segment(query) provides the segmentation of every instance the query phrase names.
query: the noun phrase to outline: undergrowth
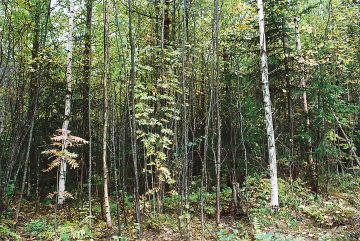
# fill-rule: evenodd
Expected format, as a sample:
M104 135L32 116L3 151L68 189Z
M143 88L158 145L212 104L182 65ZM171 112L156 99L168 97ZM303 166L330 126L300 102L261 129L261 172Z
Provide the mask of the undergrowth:
M279 187L280 209L274 214L269 207L270 189L270 184L266 175L248 177L242 186L241 205L248 218L243 220L239 217L230 217L232 198L232 190L228 187L224 187L221 192L222 223L218 228L214 221L216 193L212 190L203 193L207 235L210 240L281 240L358 240L360 227L360 189L358 185L360 178L351 175L333 176L328 183L329 191L326 195L316 195L309 190L306 183L299 180L291 182L278 178ZM63 241L78 240L102 240L106 237L113 237L112 240L131 240L136 234L136 226L132 218L133 214L129 213L128 227L124 227L122 219L122 236L116 236L116 231L103 232L107 229L105 222L99 218L101 213L99 205L95 203L93 212L95 216L92 229L88 227L89 219L86 208L80 209L79 214L73 221L66 221L66 215L62 214L58 216L58 224L56 230L51 205L43 205L48 208L49 215L37 215L28 217L27 221L17 226L8 217L0 221L0 240L24 240L59 240ZM179 233L179 220L181 226L185 220L178 219L177 212L179 198L175 191L164 196L163 203L164 213L154 215L152 200L144 201L145 215L143 224L144 234L152 230L156 235L169 234L176 238ZM190 219L195 241L199 237L201 228L199 219L200 209L200 192L195 190L189 194L189 205ZM125 206L130 210L134 198L129 195L126 199ZM112 214L116 215L116 204L112 202Z

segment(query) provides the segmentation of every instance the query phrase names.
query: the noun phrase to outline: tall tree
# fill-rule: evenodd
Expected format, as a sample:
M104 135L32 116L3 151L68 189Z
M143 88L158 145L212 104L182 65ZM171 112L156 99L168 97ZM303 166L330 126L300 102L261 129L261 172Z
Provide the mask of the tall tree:
M308 164L311 188L315 192L317 192L317 180L315 166L313 158L312 149L312 140L310 132L310 121L308 104L307 89L307 85L305 75L304 59L301 52L301 40L300 36L299 23L300 17L297 12L294 20L295 40L297 53L299 54L300 78L300 86L302 89L302 97L305 126L307 135L305 146L307 163Z
M20 195L17 208L15 217L16 221L18 220L20 209L21 202L24 194L25 184L27 175L30 176L28 172L32 142L33 137L34 125L37 111L38 101L39 87L38 64L38 59L40 47L40 6L38 5L33 6L34 15L33 19L34 19L33 40L32 52L32 56L33 66L32 64L33 71L30 77L30 96L29 100L28 111L29 131L28 141L26 153L24 163L24 170L21 188Z
M215 164L216 180L216 221L218 225L220 222L221 209L220 204L220 199L221 171L221 127L220 104L220 93L219 70L219 61L218 46L219 24L219 7L218 0L214 0L214 4L213 27L213 40L212 61L211 80L215 86L215 95L216 115L216 119L217 127L216 125L217 133L217 153L214 157Z
M90 90L91 70L91 56L92 52L91 48L92 36L92 30L93 0L86 0L86 21L84 41L83 60L83 66L82 99L82 132L84 140L89 140L89 94ZM82 185L84 177L84 168L85 164L89 162L89 156L88 154L90 146L84 146L82 154L80 176L81 188L82 190Z
M265 115L265 120L267 136L268 146L268 151L270 167L270 174L271 196L271 207L273 210L277 210L279 206L278 197L277 165L276 154L274 131L273 127L272 112L270 94L269 88L268 71L268 67L266 47L265 27L265 23L263 5L263 0L257 0L258 14L259 29L260 41L261 73L263 96Z
M74 0L69 0L69 15L68 25L67 48L67 58L66 81L66 89L65 104L65 108L64 119L62 127L62 134L64 135L62 143L62 151L65 152L68 146L68 142L67 140L69 132L68 128L69 126L71 110L72 85L72 79L73 77L72 72L73 56L74 28ZM67 165L66 160L62 157L60 164L59 178L58 189L58 199L57 201L59 205L63 205L65 200L65 187L66 179Z
M286 93L287 95L287 110L288 124L289 134L288 138L289 142L289 157L291 162L293 161L294 149L294 118L293 107L292 92L292 88L290 78L290 59L289 61L290 55L290 50L288 36L288 26L287 28L288 23L287 23L289 3L287 0L285 4L286 4L283 17L282 18L282 27L281 31L282 35L282 43L284 58L283 60L284 64Z
M103 0L103 32L104 52L104 56L103 60L104 64L103 83L104 103L103 126L103 144L102 148L103 156L102 155L103 161L103 181L104 203L106 218L107 227L112 229L112 225L110 209L109 196L108 185L109 179L107 163L107 149L108 117L109 102L108 97L108 84L109 58L109 40L108 17L108 0Z
M83 171L85 163L88 163L88 189L89 211L89 216L92 217L92 192L91 194L92 186L92 149L91 126L91 122L90 118L91 106L90 90L91 80L91 66L92 52L91 48L92 38L92 20L93 4L93 0L86 0L86 26L84 42L83 76L83 125L83 135L84 139L89 141L89 146L83 148L83 162L81 168L81 181L83 181ZM89 222L90 228L92 224L92 220L90 217Z
M136 221L139 226L137 230L139 239L141 235L141 225L140 208L139 185L137 155L137 144L136 123L135 100L135 85L136 81L135 77L135 47L133 38L132 21L132 12L133 14L132 5L132 0L128 0L128 28L129 32L130 54L130 65L131 63L130 71L131 91L132 89L131 100L131 122L130 120L131 133L132 153L134 169L135 183L134 191L135 193L135 203Z

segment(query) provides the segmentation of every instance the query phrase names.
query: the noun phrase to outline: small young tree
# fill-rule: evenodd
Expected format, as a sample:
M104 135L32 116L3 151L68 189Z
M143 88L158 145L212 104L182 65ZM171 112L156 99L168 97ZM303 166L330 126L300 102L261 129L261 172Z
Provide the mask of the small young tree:
M51 144L54 148L43 151L42 153L50 157L48 158L52 160L47 169L43 171L48 172L58 167L62 168L61 167L62 163L64 162L68 165L73 169L77 168L79 165L76 159L79 155L66 149L62 148L65 145L70 148L89 143L81 137L71 135L69 130L60 129L56 131L56 135L51 138L53 144ZM66 198L71 197L71 194L63 190L57 190L58 202L60 191L61 191L62 203L63 204Z

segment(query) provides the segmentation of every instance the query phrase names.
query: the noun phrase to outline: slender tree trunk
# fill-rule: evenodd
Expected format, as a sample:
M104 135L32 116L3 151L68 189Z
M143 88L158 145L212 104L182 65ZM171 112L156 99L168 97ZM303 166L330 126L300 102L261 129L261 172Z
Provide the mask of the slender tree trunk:
M294 153L294 115L293 110L292 91L290 79L289 57L290 54L289 47L287 32L287 19L288 3L286 3L286 11L285 15L282 19L282 41L284 57L285 76L285 80L287 99L287 113L288 117L289 139L289 153L290 161L292 164L292 160Z
M120 208L119 203L120 205L119 192L119 185L118 170L116 156L116 149L115 128L115 124L116 126L115 119L115 110L116 94L116 90L113 84L112 79L111 77L110 80L110 89L112 90L111 101L111 146L112 144L111 153L112 153L111 158L112 163L114 170L114 180L115 184L116 200L116 211L117 217L116 215L118 231L118 235L121 236L121 231L120 212Z
M92 18L93 0L86 0L86 24L84 40L84 46L83 57L84 55L83 64L83 73L82 94L82 133L84 139L89 141L89 94L91 75L91 52L92 30ZM82 191L82 189L84 178L84 168L85 164L89 162L89 157L88 153L90 147L84 144L82 152L82 157L80 167L81 168L80 173L80 187Z
M220 202L220 196L221 168L221 126L220 105L220 101L219 97L220 93L219 88L220 90L220 85L218 75L219 75L218 46L219 21L219 11L218 0L214 0L213 33L213 38L212 69L211 78L214 85L215 83L215 97L216 111L216 115L217 127L216 125L217 133L217 152L214 156L216 177L216 224L220 224L221 211Z
M263 0L257 0L259 25L260 39L261 70L262 78L263 99L264 103L265 117L266 127L268 143L268 151L270 167L270 174L271 196L271 206L272 210L276 211L279 207L278 196L277 168L276 151L273 125L271 105L268 76L268 68L266 46L265 27L265 23L263 7Z
M90 118L91 114L91 98L90 94L91 82L91 73L92 53L91 49L92 33L92 18L93 0L86 0L86 27L84 48L83 77L83 138L89 141L88 148L84 146L83 153L83 163L81 167L83 169L86 162L88 162L88 189L89 211L89 217L90 215L89 223L90 229L92 225L92 161L92 147L91 126L91 122ZM81 175L81 180L83 180L83 175ZM83 170L81 171L83 174Z
M34 22L35 24L33 33L34 33L32 52L32 58L34 62L32 65L35 71L31 73L30 86L30 98L29 103L28 118L30 122L30 129L29 133L28 140L26 155L24 163L24 170L21 188L20 195L17 206L15 219L17 223L20 210L21 204L25 189L25 186L27 175L31 176L30 175L30 164L29 166L30 158L30 153L33 136L34 127L37 110L38 100L39 87L38 68L37 58L38 58L40 47L40 12L37 5L34 10ZM30 179L28 181L28 186L29 184Z
M89 85L88 111L88 125L89 141L88 146L89 144L89 150L88 157L89 161L88 174L88 190L89 210L89 218L90 216L89 222L89 226L91 229L92 223L92 138L91 121L90 117L91 111L91 90L90 85Z
M37 159L37 163L36 168L37 166L36 173L36 192L35 196L36 194L35 200L36 198L36 205L35 209L37 213L38 209L38 206L40 202L40 196L39 192L40 192L39 188L40 176L40 156L38 156Z
M136 84L135 75L135 48L133 40L132 27L132 0L128 0L129 14L128 24L129 32L130 54L130 62L131 66L130 73L130 78L132 91L131 98L131 109L132 107L131 124L130 123L131 128L132 152L134 169L135 183L135 201L136 221L139 226L137 230L139 239L141 235L141 223L140 210L139 185L137 155L136 121L135 104L135 82Z
M188 117L187 102L186 87L187 87L185 71L186 52L187 32L186 24L187 20L187 0L183 0L183 5L184 17L182 25L183 29L182 44L182 83L183 117L183 136L184 134L183 140L184 149L183 172L183 184L182 182L183 187L182 194L185 198L186 220L186 229L185 231L188 236L189 232L189 227L190 219L188 197L188 174L189 176L188 169Z
M295 35L296 49L300 57L300 86L302 89L302 94L303 110L305 118L305 126L308 136L306 140L306 148L305 146L308 167L308 171L310 179L310 183L312 191L317 192L317 181L315 165L313 158L312 149L312 140L310 130L310 124L309 111L307 97L307 86L305 77L304 60L301 54L301 41L299 27L299 17L297 14L294 19Z
M29 162L30 151L32 140L33 131L34 127L34 122L35 115L33 115L34 117L32 117L30 129L29 138L25 160L23 177L22 182L20 194L16 211L15 220L17 223L19 215L22 199L24 194L25 188L26 179L28 170ZM34 110L35 112L37 111L35 110Z
M107 0L104 0L103 3L104 12L103 13L103 23L104 45L104 70L103 81L104 103L104 114L103 119L104 117L103 132L103 144L102 148L103 156L102 155L103 161L103 172L104 204L105 212L107 227L112 229L112 224L111 217L109 200L108 185L108 180L109 174L108 176L107 157L107 143L108 121L108 90L107 88L109 64L109 44L108 21L108 4Z
M335 110L331 110L336 122L336 123L339 127L344 137L347 142L349 147L350 153L353 157L353 158L357 163L360 167L360 161L356 153L356 149L353 143L352 139L350 139L343 128L339 119L336 115L334 111Z
M67 61L66 82L66 86L67 90L65 98L65 108L64 119L62 127L62 131L65 136L62 146L62 150L65 151L67 148L67 142L68 128L70 120L71 108L72 84L72 71L73 49L73 44L74 38L73 34L74 26L74 0L69 0L69 17L68 28L67 51ZM65 200L65 189L66 177L67 165L66 160L62 158L60 163L60 167L58 189L58 198L57 202L59 205L63 205Z

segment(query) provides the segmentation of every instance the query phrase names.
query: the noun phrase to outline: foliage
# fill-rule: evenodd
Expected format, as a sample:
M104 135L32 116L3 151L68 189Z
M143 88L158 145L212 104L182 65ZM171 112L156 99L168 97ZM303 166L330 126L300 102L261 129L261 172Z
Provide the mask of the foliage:
M296 209L302 204L313 201L316 198L301 180L299 179L291 183L279 177L278 181L280 201L280 207L292 207ZM242 189L242 193L244 197L247 197L247 208L251 209L267 207L270 196L270 182L268 178L264 175L260 175L258 176L252 176L247 178L244 185Z
M81 226L78 224L68 222L58 228L60 235L60 239L61 241L80 240L84 240L88 239L92 237L92 235L91 231L87 225Z
M86 144L89 142L85 140L84 139L77 136L70 135L70 131L60 129L58 130L57 131L57 135L56 135L51 138L52 142L52 145L55 147L61 148L61 150L57 149L51 149L43 151L42 154L44 154L48 156L53 159L49 166L45 171L47 172L59 166L60 166L61 161L65 161L69 164L71 168L75 169L79 166L76 160L78 156L76 153L70 152L66 149L64 149L64 145L69 147L81 145Z
M240 238L238 236L239 232L238 230L234 228L230 228L230 230L221 229L216 233L217 237L217 240L221 241L225 241L240 240Z
M0 240L13 240L20 241L21 239L20 235L19 235L10 229L7 224L0 223Z
M171 215L167 214L157 214L155 215L150 215L146 221L145 224L146 227L150 229L158 230L158 231L163 229L166 228L171 228L172 230L176 230L177 228L177 218Z
M282 229L298 233L303 229L313 227L329 231L349 232L345 227L360 230L356 225L359 207L359 163L356 159L360 149L359 81L360 77L359 20L359 0L264 1L265 25L269 81L276 146L280 208L277 213L271 213L266 128L260 79L258 15L256 1L241 0L157 1L138 0L131 6L123 1L75 0L74 41L71 73L73 78L71 91L65 88L64 79L69 72L67 58L69 1L31 0L0 1L0 163L0 218L11 218L21 189L25 188L31 195L20 194L26 199L36 195L37 204L47 211L37 213L32 222L22 223L31 215L26 208L21 212L19 225L13 233L13 225L1 224L0 229L8 239L16 233L35 236L42 240L55 240L55 232L42 217L53 212L53 198L58 179L54 171L62 162L80 170L66 174L66 188L74 193L64 192L66 197L76 197L76 203L69 201L69 213L76 212L80 219L89 214L85 189L90 188L94 217L93 230L101 234L107 225L100 219L103 186L102 155L108 152L109 172L108 182L112 216L116 210L115 195L121 193L120 208L124 208L133 234L142 226L132 218L138 207L134 204L140 197L143 222L151 229L162 229L162 223L174 229L177 221L187 218L192 221L190 230L198 234L200 206L200 181L206 183L203 193L205 218L210 240L217 238L224 240L235 239L235 229L212 227L216 204L214 159L221 160L221 222L227 222L233 206L232 181L240 183L242 190L239 206L250 230L258 240L281 240L287 238ZM64 209L59 211L59 232L64 240L93 238L84 224L64 223ZM51 139L48 135L58 128L64 119L64 96L71 98L70 128L93 142L86 147L87 141L60 128ZM102 81L104 70L108 73L109 101L104 101ZM105 102L109 102L109 133L103 132ZM191 217L179 214L179 208L187 208ZM104 19L104 4L108 4L109 14ZM101 149L102 141L109 141L108 149ZM219 25L213 15L219 10ZM115 182L121 183L121 190L115 190ZM108 45L104 42L107 29L109 34ZM89 175L93 188L85 184ZM137 163L133 163L132 153L137 154ZM184 201L189 200L189 206L179 207ZM140 192L140 196L133 196L134 190ZM108 56L110 65L103 65ZM20 202L21 208L30 203ZM220 36L214 36L217 28Z
M343 200L327 200L329 201L318 202L312 205L306 206L301 206L304 213L305 213L315 220L316 224L322 226L330 226L328 227L345 225L351 222L353 217L357 210L352 207L348 207Z
M43 219L35 219L30 222L25 224L24 228L25 232L32 236L38 237L37 236L44 232L52 229L52 226L50 226L47 224L47 220Z
M7 186L6 191L6 196L9 197L13 195L15 190L15 183L14 183L11 181L10 181Z
M204 208L204 213L211 216L215 214L215 210L216 194L215 192L203 192ZM223 208L224 213L229 211L231 205L232 197L232 191L230 187L227 187L221 190L221 201ZM189 201L190 211L197 213L200 211L200 189L199 191L190 193L189 196ZM178 197L177 193L173 193L168 195L164 198L164 208L169 210L173 210L173 211L177 209L178 201Z

